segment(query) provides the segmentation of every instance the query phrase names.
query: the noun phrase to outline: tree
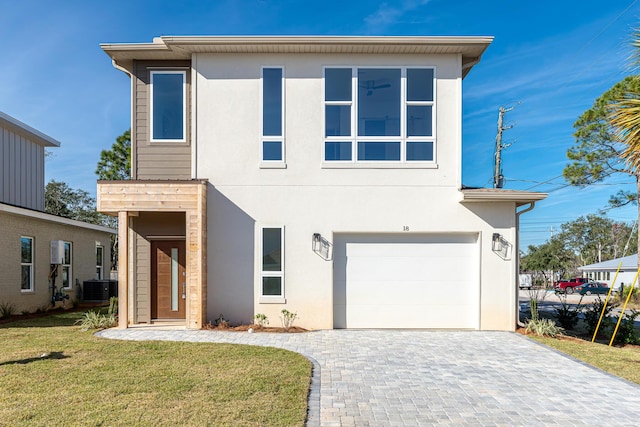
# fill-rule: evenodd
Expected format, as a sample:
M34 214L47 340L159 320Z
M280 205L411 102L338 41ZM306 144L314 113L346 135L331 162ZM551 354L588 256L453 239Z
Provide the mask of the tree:
M130 130L127 130L120 136L116 138L116 142L112 146L110 150L101 150L100 159L97 165L96 173L100 180L126 180L130 179L131 161L131 143Z
M45 212L55 215L67 218L94 224L105 225L104 216L96 211L95 200L88 192L80 189L75 190L71 188L64 182L52 180L45 186Z
M528 248L528 253L521 258L520 267L523 272L531 272L543 277L545 282L553 283L554 279L551 275L552 271L562 277L566 275L568 271L573 271L575 263L575 255L571 250L565 247L565 242L557 237L553 237L548 241L538 246L530 245Z
M609 207L613 208L635 203L639 208L640 180L640 77L632 74L615 85L596 100L591 108L582 114L574 125L577 144L568 150L567 155L573 162L564 168L563 174L570 184L584 186L599 182L613 174L621 173L633 176L636 183L636 191L619 191L610 197ZM633 64L636 68L640 67L640 31L636 31L632 45L634 47Z

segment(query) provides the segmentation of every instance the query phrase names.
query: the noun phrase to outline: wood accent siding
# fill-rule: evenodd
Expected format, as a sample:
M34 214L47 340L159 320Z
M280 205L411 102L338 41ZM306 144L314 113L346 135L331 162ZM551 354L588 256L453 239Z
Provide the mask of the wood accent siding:
M131 173L133 179L189 179L191 175L191 70L186 68L186 121L185 126L186 142L150 142L150 93L149 89L150 79L150 71L161 67L168 69L183 69L190 66L190 61L134 61L133 103L132 108L134 121L131 132L132 142L132 168Z
M197 210L199 203L200 187L206 187L205 181L171 181L161 182L139 181L99 181L98 186L97 211L111 213L122 211L150 211L163 212Z
M0 128L0 202L16 206L42 211L44 210L44 147L24 136L5 128Z
M135 233L134 248L135 257L134 280L136 285L134 291L134 299L135 315L136 323L151 323L150 298L150 243L141 235Z

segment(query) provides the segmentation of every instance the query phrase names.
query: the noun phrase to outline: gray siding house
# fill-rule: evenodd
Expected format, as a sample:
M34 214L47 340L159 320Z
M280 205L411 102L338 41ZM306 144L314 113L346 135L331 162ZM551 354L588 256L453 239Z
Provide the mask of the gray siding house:
M16 313L43 310L62 303L52 298L57 292L59 296L69 295L69 301L78 297L79 286L84 280L108 278L110 254L110 236L116 232L109 228L44 213L44 147L60 147L60 142L0 111L0 272L0 304L10 304ZM59 249L58 264L52 264L52 248ZM55 268L55 277L52 281L52 272Z

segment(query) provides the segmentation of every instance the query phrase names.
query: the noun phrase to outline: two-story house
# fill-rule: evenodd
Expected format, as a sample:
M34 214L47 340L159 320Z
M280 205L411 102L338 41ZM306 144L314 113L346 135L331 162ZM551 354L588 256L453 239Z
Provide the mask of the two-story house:
M45 147L55 148L61 146L59 141L0 111L0 272L0 303L12 307L15 314L45 309L79 297L80 286L84 280L109 279L110 261L110 240L115 231L109 228L44 213L45 203Z
M492 41L489 37L185 37L162 36L151 43L101 45L116 68L130 75L132 119L132 181L98 183L98 209L119 216L120 327L173 320L193 329L221 316L236 323L250 323L255 314L264 314L276 325L282 309L299 314L296 324L308 328L456 328L490 330L514 330L517 316L517 239L518 215L546 196L540 193L486 189L466 189L462 184L462 81Z

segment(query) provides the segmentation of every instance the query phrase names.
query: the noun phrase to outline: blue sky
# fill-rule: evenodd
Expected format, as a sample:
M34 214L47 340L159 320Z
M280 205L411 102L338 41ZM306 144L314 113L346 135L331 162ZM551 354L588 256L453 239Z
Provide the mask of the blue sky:
M4 40L0 74L0 110L63 142L46 163L46 179L61 180L95 194L95 168L101 150L109 148L117 136L130 126L129 78L112 67L109 58L98 48L100 43L149 42L158 35L494 35L495 39L481 60L463 82L463 183L469 186L490 187L493 170L493 154L499 106L516 106L505 118L514 127L504 133L504 142L513 144L503 152L503 169L507 189L529 189L550 193L548 198L522 217L521 247L544 242L563 223L604 208L610 195L622 188L634 189L629 176L613 178L605 184L582 189L567 186L560 174L567 163L566 150L574 143L572 126L577 117L592 105L593 100L629 73L626 60L630 52L629 44L632 27L640 27L640 3L636 0L495 1L491 0L316 1L238 0L180 1L144 0L74 1L25 0L0 2L0 37ZM632 221L637 217L637 208L629 207L611 211L608 215L615 220Z

